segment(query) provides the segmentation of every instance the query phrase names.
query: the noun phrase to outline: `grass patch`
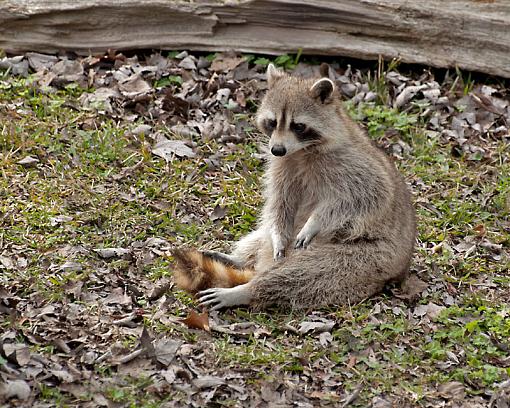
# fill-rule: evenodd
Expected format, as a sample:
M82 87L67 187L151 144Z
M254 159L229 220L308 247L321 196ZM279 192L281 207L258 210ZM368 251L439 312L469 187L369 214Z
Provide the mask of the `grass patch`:
M127 248L151 238L164 238L170 245L225 249L253 228L262 202L260 179L264 168L258 154L261 138L255 131L242 143L227 145L214 141L195 140L197 157L166 162L150 154L144 135L135 140L130 132L137 124L79 110L78 97L87 90L72 84L56 92L43 92L29 79L3 76L0 80L0 227L0 243L12 253L17 266L1 269L0 285L11 288L25 302L33 298L39 309L46 305L60 307L75 296L77 281L93 294L114 284L128 294L144 324L159 334L163 333L186 342L190 354L203 343L210 347L204 352L204 367L217 375L232 372L243 378L243 385L260 394L261 383L296 374L305 386L334 388L339 396L353 391L361 383L363 391L352 406L367 406L375 395L399 395L407 402L424 407L440 384L459 380L470 395L482 394L510 376L507 360L510 334L508 258L510 202L510 167L506 140L491 140L490 155L477 161L454 153L452 144L427 131L421 115L427 107L419 104L405 111L386 106L390 97L381 72L370 78L370 89L378 94L373 103L346 104L352 116L363 124L374 140L391 151L393 144L405 144L396 163L413 190L419 219L418 248L413 268L430 286L420 302L446 305L439 317L414 316L416 304L385 295L339 310L324 310L321 315L337 321L329 340L317 334L300 336L284 328L289 324L296 326L309 316L289 316L273 311L259 314L242 308L220 314L223 323L251 322L264 332L245 336L197 333L177 324L187 308L195 306L191 297L177 290L168 291L160 304L149 299L144 286L171 279L171 260L164 248L152 259L125 258L103 260L92 250L100 248ZM106 398L123 406L155 407L169 401L185 399L185 389L157 390L151 378L124 379L103 389ZM47 384L41 384L40 397L52 405L65 406L75 401L69 394ZM115 325L116 341L125 348L135 348L139 336ZM111 377L120 378L113 367L90 364L89 368L106 384ZM168 76L154 81L155 87L182 86L182 76ZM275 64L288 68L299 63L300 55L275 58ZM473 90L473 81L458 74L464 94ZM30 167L18 162L29 155L39 161ZM87 312L100 319L102 309L90 306ZM79 264L76 270L61 268L68 260ZM253 58L253 64L268 65L270 58ZM125 318L122 307L110 313L117 319ZM0 324L7 331L17 324L5 319ZM210 215L219 207L226 212L218 219ZM155 130L167 135L170 130L158 123ZM106 339L96 349L110 347L114 340ZM225 399L218 403L234 407L237 402ZM56 352L43 347L38 351L48 356ZM470 242L485 242L470 251ZM234 116L234 121L246 120L246 114ZM246 104L254 109L257 101ZM8 361L0 357L0 366Z

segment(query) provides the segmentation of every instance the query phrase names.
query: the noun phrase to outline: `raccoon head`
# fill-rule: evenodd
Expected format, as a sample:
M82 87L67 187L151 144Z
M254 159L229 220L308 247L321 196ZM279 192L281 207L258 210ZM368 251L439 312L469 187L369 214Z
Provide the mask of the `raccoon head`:
M336 134L336 127L338 127L337 106L339 102L334 84L329 78L313 79L305 79L291 76L269 64L267 71L268 90L262 101L258 111L256 120L259 130L270 137L269 148L273 156L287 156L312 146L327 146L336 141L331 136Z

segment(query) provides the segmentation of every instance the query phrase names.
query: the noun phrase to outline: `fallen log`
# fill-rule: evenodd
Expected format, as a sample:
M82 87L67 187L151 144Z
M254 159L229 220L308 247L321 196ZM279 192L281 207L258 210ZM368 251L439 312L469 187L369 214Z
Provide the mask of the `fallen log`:
M304 54L343 56L374 60L381 56L386 59L399 58L404 62L423 64L438 67L455 67L497 75L510 78L510 2L503 0L358 0L230 0L222 1L114 0L3 0L0 3L0 48L13 53L28 51L52 53L64 50L84 54L105 52L109 49L177 49L222 51L232 49L239 51L271 54L294 53L301 49Z

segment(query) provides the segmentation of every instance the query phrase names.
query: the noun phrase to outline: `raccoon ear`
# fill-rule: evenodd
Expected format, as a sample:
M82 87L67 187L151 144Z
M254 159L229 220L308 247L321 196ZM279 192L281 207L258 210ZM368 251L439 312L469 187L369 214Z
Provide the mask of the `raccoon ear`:
M267 68L266 75L269 86L270 87L272 87L276 81L284 76L284 72L282 70L278 69L271 63L270 63Z
M310 89L311 94L313 98L317 98L321 100L322 103L330 103L331 99L335 87L333 82L328 78L321 78L314 83Z
M320 72L320 76L323 78L329 78L329 72L330 68L328 64L326 63L322 63L319 70Z

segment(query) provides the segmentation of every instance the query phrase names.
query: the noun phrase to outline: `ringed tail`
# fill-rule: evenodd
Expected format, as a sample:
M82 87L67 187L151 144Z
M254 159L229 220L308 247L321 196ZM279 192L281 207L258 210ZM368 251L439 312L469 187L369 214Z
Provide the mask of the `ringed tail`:
M177 287L193 294L206 289L217 287L228 288L240 285L249 282L255 274L254 270L248 269L240 269L230 265L227 265L197 250L191 249L176 249L171 252L175 261L174 276L174 281Z

